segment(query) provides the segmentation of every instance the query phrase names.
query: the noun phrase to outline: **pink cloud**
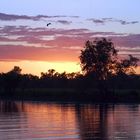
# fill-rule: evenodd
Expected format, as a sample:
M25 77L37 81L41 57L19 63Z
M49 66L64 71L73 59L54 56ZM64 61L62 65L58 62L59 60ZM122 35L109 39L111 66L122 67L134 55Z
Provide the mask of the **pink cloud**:
M112 37L111 37L113 42L118 46L127 47L131 48L134 47L140 47L140 34L129 34L131 35L123 36L118 36L114 37L116 36Z
M45 19L52 18L62 18L67 17L76 18L80 18L77 16L73 16L59 15L50 16L46 15L40 15L34 16L22 15L12 14L0 13L0 20L4 21L8 21L23 20L35 20L33 21L41 20L43 18L47 18Z
M79 56L78 52L83 48L84 44L87 40L93 40L97 37L100 36L104 37L105 36L111 39L114 43L117 48L124 54L132 54L136 55L140 54L140 34L130 34L130 35L112 32L94 32L87 29L58 29L36 28L30 28L26 26L6 26L2 28L0 28L0 58L3 59L18 59L23 60L21 59L30 60L42 60L47 61L62 60L62 56L64 56L65 60L76 60ZM56 56L55 58L53 54L57 55ZM20 44L21 42L21 45L17 45L15 44Z
M75 51L71 50L62 49L62 48L58 50L59 49L50 49L42 47L34 47L24 46L12 45L14 46L8 45L0 45L0 60L12 60L10 61L17 60L29 60L46 61L77 61L78 59L77 53Z

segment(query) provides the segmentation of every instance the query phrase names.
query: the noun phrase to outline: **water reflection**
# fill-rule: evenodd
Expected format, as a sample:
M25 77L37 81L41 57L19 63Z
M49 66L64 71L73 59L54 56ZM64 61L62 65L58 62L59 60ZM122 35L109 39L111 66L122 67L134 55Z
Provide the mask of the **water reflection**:
M5 140L11 139L12 140L17 140L21 139L26 140L30 139L32 140L36 139L59 140L92 140L97 139L101 140L124 139L128 140L129 139L136 140L140 139L140 106L137 104L130 105L118 104L115 105L111 104L72 104L50 103L28 102L8 102L0 101L0 139Z
M107 126L108 118L107 120L108 115L107 117L108 110L108 106L104 105L92 105L88 104L90 105L79 106L78 104L77 109L77 113L76 113L77 115L80 128L80 133L81 139L85 140L86 139L90 140L91 138L91 140L96 139L101 139L106 140L108 138L107 135Z
M26 113L20 113L24 111L23 103L22 102L18 102L17 104L17 102L5 101L0 101L0 139L3 140L15 139L16 140L20 139L20 135L24 134L23 133L22 129L24 124L24 127L26 127Z
M17 104L16 102L10 101L1 101L0 104L0 113L7 113L5 112L9 113L12 112L10 113L15 112L19 112L23 111L24 107L22 102L20 102Z
M28 116L28 129L29 127L31 134L32 132L32 137L37 138L42 138L53 139L57 139L59 138L60 140L63 138L67 139L70 138L74 140L75 138L75 140L79 138L77 125L76 122L75 109L73 104L69 105L70 104L55 104L47 103L49 104L37 103L26 103L24 106L26 112Z

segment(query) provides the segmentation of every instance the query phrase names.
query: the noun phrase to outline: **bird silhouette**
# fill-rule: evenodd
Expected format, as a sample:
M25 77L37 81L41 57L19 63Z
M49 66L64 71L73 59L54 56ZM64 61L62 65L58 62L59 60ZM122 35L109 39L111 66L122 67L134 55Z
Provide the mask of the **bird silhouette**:
M51 23L47 23L47 26L51 25Z

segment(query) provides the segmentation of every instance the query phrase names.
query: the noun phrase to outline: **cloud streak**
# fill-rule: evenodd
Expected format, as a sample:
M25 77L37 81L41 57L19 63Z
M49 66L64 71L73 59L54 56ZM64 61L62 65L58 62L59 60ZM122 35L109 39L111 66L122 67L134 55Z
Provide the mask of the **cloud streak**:
M80 18L77 16L73 16L59 15L52 16L44 15L31 16L25 15L10 14L2 13L0 13L0 20L3 21L8 21L23 20L30 20L37 21L42 19L57 18L63 18L67 17L74 18Z
M21 15L14 15L10 14L0 13L0 20L7 21L21 20L37 20L41 18L41 16L35 16L37 17L33 16Z
M87 29L57 29L37 28L33 28L26 26L4 26L6 27L0 28L0 59L3 60L31 60L52 61L60 61L65 60L72 61L78 61L78 57L80 53L80 50L83 48L85 41L89 40L93 40L98 37L106 37L112 39L116 47L120 50L120 54L134 54L134 55L139 57L140 55L140 34L124 34L112 32L94 32Z
M131 25L139 23L139 21L129 21L121 20L113 18L107 18L97 19L91 18L86 20L91 21L96 24L105 24L109 22L114 22L122 24L120 25L124 25L133 24Z
M68 25L72 23L72 21L62 20L57 20L57 22L65 25Z
M50 16L46 15L35 15L37 16L22 15L12 14L0 13L0 20L3 21L9 21L24 20L29 20L38 21L43 19L58 18L65 18L69 17L70 18L80 18L79 16L75 16L59 15ZM116 22L122 24L120 25L136 24L140 22L138 21L129 21L123 20L112 18L102 18L100 19L90 18L86 20L91 21L96 24L104 24L110 22ZM63 20L59 20L56 22L67 25L72 23L72 21Z

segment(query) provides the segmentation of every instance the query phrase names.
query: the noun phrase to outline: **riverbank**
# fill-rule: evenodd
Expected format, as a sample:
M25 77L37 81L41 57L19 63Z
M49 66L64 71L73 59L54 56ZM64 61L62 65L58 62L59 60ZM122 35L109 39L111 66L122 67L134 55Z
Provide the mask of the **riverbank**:
M84 90L77 89L57 88L59 89L54 88L56 89L28 89L20 90L22 89L17 89L13 92L7 92L7 93L1 90L0 94L0 98L3 99L21 100L46 101L77 101L94 102L140 102L140 90L128 89L109 90L105 92L102 92L98 90L94 89L90 89Z

